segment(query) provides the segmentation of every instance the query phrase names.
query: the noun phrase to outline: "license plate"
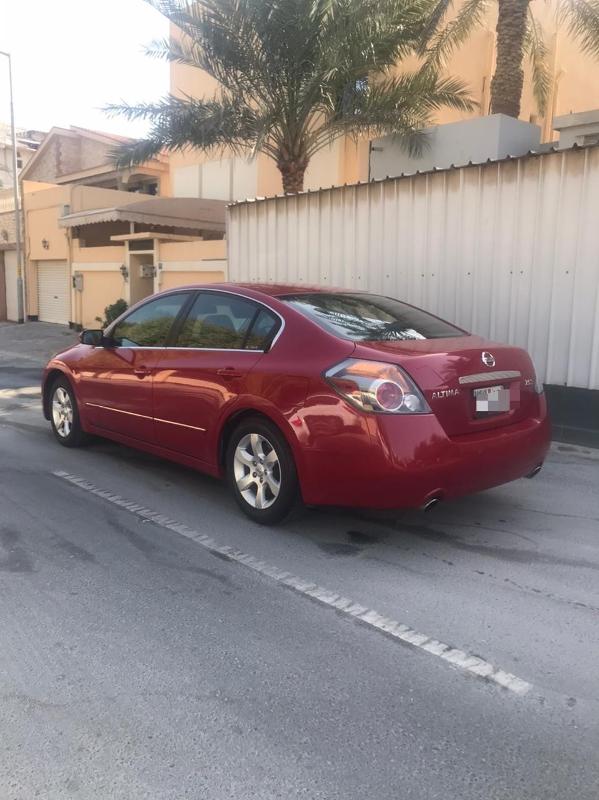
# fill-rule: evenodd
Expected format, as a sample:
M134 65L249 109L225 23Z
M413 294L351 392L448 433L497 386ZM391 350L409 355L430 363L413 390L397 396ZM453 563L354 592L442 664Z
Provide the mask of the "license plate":
M503 413L510 411L510 390L502 386L492 386L473 389L473 392L476 403L476 411L477 415L485 415Z

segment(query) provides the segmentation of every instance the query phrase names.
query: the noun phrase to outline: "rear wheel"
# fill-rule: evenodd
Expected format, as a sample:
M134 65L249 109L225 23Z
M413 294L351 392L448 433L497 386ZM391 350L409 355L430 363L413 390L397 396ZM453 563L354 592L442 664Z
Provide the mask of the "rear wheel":
M53 384L50 396L50 417L53 433L60 444L66 447L77 447L82 445L86 442L87 438L81 427L77 405L73 390L68 380L61 376Z
M297 473L290 448L279 430L269 422L260 418L252 418L242 422L233 432L228 443L226 458L227 479L238 504L245 514L253 520L261 524L275 524L283 519L290 513L299 497Z

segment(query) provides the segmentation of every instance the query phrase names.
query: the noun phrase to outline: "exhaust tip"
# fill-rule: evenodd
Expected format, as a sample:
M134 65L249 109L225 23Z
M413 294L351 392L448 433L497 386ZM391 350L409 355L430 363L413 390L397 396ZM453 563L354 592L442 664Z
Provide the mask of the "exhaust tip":
M441 502L441 498L437 496L429 499L421 506L421 510L425 512L432 510L433 508Z
M535 477L541 470L543 466L543 463L539 463L529 474L526 475L527 478L531 479Z

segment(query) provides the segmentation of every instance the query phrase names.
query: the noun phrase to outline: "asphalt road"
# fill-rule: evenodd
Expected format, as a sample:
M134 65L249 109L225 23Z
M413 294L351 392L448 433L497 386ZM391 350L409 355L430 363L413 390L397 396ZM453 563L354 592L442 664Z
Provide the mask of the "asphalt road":
M416 799L597 800L599 789L599 459L556 451L535 481L522 481L423 513L378 516L310 510L276 530L259 528L241 517L219 482L108 442L71 452L57 445L40 413L36 366L4 360L0 370L0 799L9 800L76 798L130 800L321 798L328 800ZM219 553L217 545L233 548L348 598L517 677L528 689L521 695L312 599ZM93 483L103 497L54 473L61 471ZM172 523L184 525L198 533L199 542L178 533ZM135 504L128 509L114 501L114 493ZM164 516L150 520L143 508Z

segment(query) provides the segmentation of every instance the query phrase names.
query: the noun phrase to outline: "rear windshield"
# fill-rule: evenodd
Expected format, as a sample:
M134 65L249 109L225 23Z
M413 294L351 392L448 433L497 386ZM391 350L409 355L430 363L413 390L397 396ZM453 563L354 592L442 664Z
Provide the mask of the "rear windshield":
M420 309L390 298L367 294L346 294L324 293L288 295L278 298L320 325L324 329L340 337L356 341L419 340L460 337L466 335L462 330Z

